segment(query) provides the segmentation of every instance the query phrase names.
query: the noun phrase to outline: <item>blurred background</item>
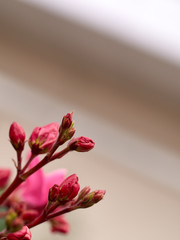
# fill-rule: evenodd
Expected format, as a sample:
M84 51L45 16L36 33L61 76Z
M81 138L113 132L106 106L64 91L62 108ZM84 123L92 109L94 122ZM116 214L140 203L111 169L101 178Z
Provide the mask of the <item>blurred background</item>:
M180 223L180 124L180 34L179 30L180 18L180 2L173 0L148 0L128 1L116 0L65 0L0 0L0 110L1 116L0 121L1 165L13 168L11 158L16 156L8 141L8 130L12 121L16 121L22 125L26 131L28 137L34 127L44 125L50 122L61 121L62 116L73 110L77 136L83 135L92 138L96 143L96 148L91 153L72 153L66 156L63 160L54 162L44 168L46 172L62 167L68 169L68 174L76 173L79 177L81 186L89 185L94 189L106 189L107 193L104 200L92 208L71 213L66 216L71 225L71 232L67 236L51 235L47 224L32 229L33 239L57 239L61 237L68 240L95 239L152 240L180 240Z

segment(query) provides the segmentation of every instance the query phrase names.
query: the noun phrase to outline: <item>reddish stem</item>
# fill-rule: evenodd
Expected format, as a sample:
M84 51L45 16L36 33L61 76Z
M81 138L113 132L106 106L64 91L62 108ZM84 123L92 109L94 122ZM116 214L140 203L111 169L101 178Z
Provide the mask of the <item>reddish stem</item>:
M0 197L0 205L4 202L11 193L24 181L19 177L19 175L18 173L14 180L11 184L6 190Z
M65 208L54 213L53 213L46 215L45 216L44 211L42 215L37 218L32 222L28 224L27 223L28 228L31 228L36 226L46 221L58 216L69 212L73 210L71 207L66 207L68 208Z
M55 160L54 156L52 157L53 154L59 146L58 140L57 140L52 149L47 154L44 158L44 159L40 161L37 165L25 173L23 173L27 166L27 163L25 166L22 170L18 171L16 176L14 180L11 184L0 197L0 205L4 202L13 191L24 181L35 172L45 165L51 161ZM58 153L58 158L60 158L62 157L69 152L69 147L64 148L62 151ZM21 159L21 155L19 155L18 158L18 165L20 168L20 164L19 162ZM30 159L28 162L32 160L34 156L31 155Z
M21 174L24 173L27 168L31 162L36 156L37 155L35 155L31 153L31 154L27 162L21 171Z
M50 158L48 157L50 156L46 157L42 160L35 166L31 169L22 175L21 174L21 178L25 180L26 179L35 172L41 168L48 163L56 159L54 157ZM69 152L69 148L66 148L64 149L60 152L58 154L58 158L61 158L62 157Z
M22 151L17 151L17 164L18 162L17 170L18 174L21 170L22 156L21 158Z

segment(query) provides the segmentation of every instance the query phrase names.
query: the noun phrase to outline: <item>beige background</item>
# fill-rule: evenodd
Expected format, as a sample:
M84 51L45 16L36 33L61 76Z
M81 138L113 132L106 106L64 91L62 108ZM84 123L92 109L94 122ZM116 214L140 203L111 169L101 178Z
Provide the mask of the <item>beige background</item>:
M68 174L76 173L79 177L81 186L89 185L94 189L106 189L107 193L104 200L97 205L89 209L77 211L66 215L71 225L71 232L62 239L89 239L158 240L180 240L180 195L179 126L179 100L178 89L175 85L176 80L179 79L179 67L166 62L132 48L124 43L117 43L98 34L74 25L60 18L57 19L46 14L30 8L15 4L16 1L1 1L0 28L0 129L1 165L13 167L11 159L16 156L8 141L8 134L9 126L12 121L17 121L25 128L28 137L33 127L55 121L60 121L62 116L71 110L75 110L74 116L78 135L85 135L94 139L97 147L90 153L71 153L64 158L45 167L46 172L63 167L68 168ZM32 229L33 239L58 239L62 236L50 234L48 223ZM49 39L48 35L51 25L56 26L50 35L56 39ZM28 17L34 19L34 25L27 24ZM76 40L81 45L73 45ZM97 53L99 61L95 61ZM108 60L109 52L112 56ZM168 83L170 78L173 84ZM157 85L157 79L161 79ZM33 29L37 26L34 34ZM84 37L88 36L89 41ZM44 27L43 23L48 23ZM42 24L43 28L38 28Z

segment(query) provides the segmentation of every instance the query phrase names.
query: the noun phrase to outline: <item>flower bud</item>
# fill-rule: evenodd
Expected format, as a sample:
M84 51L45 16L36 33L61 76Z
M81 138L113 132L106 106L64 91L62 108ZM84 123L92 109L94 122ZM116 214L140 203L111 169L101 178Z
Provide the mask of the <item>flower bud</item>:
M70 149L70 150L74 150L80 152L86 152L94 148L95 143L94 143L92 139L86 137L80 136L82 137L75 138L70 141L68 145Z
M5 218L6 224L6 226L8 230L10 230L13 222L18 216L16 212L12 209L11 208L8 212L7 216L6 214L6 220Z
M63 117L62 122L62 124L61 125L63 130L69 129L71 127L72 123L73 112L71 113L69 113Z
M7 236L7 239L10 240L30 240L31 238L31 233L28 227L26 226L25 226L20 230L18 231L13 233L9 233Z
M85 199L84 198L90 191L91 190L89 186L87 186L83 188L80 192L78 196L77 202L78 201Z
M13 220L9 229L10 232L14 232L19 230L24 226L24 222L22 218L20 217L18 217Z
M79 207L81 208L85 208L90 207L101 200L102 200L106 192L105 190L97 190L95 191L90 193L86 195L85 196L82 200L81 202L80 200Z
M76 197L79 191L80 187L78 182L78 178L76 174L74 174L70 176L64 180L61 184L59 188L60 192L59 190L59 195L58 200L63 203L71 200L75 197Z
M68 233L70 228L69 224L63 216L62 215L57 217L56 217L50 220L51 224L52 228L51 226L51 231L54 232Z
M35 219L39 214L40 213L36 210L32 209L28 210L25 210L22 214L21 216L23 220L27 223L28 223Z
M53 146L57 139L58 135L59 124L57 123L52 123L42 127L36 127L33 131L30 137L28 142L33 154L41 154L46 153L51 150L52 146Z
M11 171L8 169L0 169L0 188L4 188L6 186L11 174Z
M10 127L9 132L9 136L11 143L12 144L16 151L22 151L24 149L25 137L25 133L23 129L17 122L13 122Z
M50 188L49 191L48 200L52 202L54 202L58 199L59 193L59 186L56 184Z

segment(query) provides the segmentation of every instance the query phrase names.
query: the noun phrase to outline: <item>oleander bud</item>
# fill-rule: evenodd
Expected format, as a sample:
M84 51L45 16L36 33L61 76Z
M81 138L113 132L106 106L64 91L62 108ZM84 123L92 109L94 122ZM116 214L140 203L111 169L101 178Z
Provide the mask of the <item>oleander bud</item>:
M68 145L70 149L70 150L74 150L80 152L86 152L94 148L95 142L94 144L93 140L87 137L80 136L82 137L75 138L70 141Z
M24 222L22 218L20 217L18 217L13 220L9 229L10 232L14 232L19 230L24 226Z
M22 151L24 149L25 137L25 133L23 129L17 122L13 122L10 127L9 132L9 136L11 143L12 144L16 151Z
M83 188L80 192L78 196L77 202L84 199L84 198L90 191L91 190L89 186L87 186Z
M85 208L90 207L96 203L102 200L106 192L105 190L97 190L95 191L94 191L90 193L89 193L86 195L85 196L82 200L81 202L80 200L79 207L81 208Z
M70 176L64 180L61 184L59 188L59 194L58 201L62 203L64 203L73 199L77 196L78 192L79 192L80 186L78 182L78 178L76 174L74 174Z
M36 127L33 131L30 137L28 142L33 154L38 155L36 154L41 154L49 152L56 141L58 136L59 124L57 123L52 123L42 127Z
M48 200L52 202L55 202L58 198L60 189L59 191L59 185L56 184L52 186L49 190Z
M10 233L7 235L7 239L10 240L30 240L31 238L31 233L28 227L26 226L25 225L22 229L16 232Z
M63 130L69 129L71 126L73 122L72 120L73 114L73 112L67 114L63 117L62 121L62 125L61 125Z

